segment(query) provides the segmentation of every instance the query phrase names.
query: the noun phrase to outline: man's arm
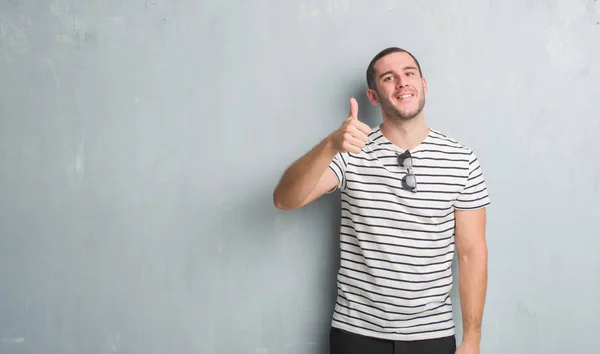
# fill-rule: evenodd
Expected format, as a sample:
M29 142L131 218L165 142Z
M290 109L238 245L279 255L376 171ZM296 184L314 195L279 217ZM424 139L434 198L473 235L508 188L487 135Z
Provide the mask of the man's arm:
M463 329L463 342L466 346L479 347L481 336L481 326L487 287L487 247L485 238L486 220L486 208L480 208L475 210L455 210L455 219L456 246L458 255L459 275L458 288L462 313Z
M276 207L283 210L293 210L304 206L331 190L337 185L338 179L329 167L336 154L340 152L346 152L359 153L368 139L367 135L371 132L371 128L357 119L358 103L353 97L350 101L350 112L348 117L340 127L307 153L287 168L273 193L273 200Z
M327 138L302 157L293 163L284 173L278 185L275 189L273 195L274 204L278 208L284 210L293 210L304 206L318 198L328 191L333 189L337 184L338 180L334 173L329 169L329 165L335 156L337 152L334 148L330 138Z

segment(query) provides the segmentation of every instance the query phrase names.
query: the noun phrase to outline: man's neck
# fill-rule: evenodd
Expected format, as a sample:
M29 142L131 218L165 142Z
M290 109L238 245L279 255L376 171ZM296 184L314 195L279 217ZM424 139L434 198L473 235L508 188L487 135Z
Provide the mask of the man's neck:
M410 120L401 120L384 117L381 129L382 134L391 142L399 148L405 150L410 150L415 148L425 140L431 130L426 124L423 114Z

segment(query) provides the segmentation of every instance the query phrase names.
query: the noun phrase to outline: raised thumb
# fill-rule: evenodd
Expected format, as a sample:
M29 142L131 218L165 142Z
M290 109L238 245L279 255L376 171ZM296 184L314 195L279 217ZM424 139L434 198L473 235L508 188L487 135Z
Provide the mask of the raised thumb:
M355 98L351 98L350 101L350 117L351 117L358 120L358 104Z

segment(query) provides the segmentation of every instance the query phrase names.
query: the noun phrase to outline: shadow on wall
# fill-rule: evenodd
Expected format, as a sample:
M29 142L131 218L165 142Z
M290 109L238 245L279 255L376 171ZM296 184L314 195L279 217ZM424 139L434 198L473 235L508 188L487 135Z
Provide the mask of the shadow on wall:
M231 192L228 196L236 198L219 207L214 219L210 221L219 240L222 255L211 255L220 259L228 259L227 263L238 270L232 273L251 278L266 286L249 289L254 295L281 306L280 313L297 318L290 328L300 332L297 336L307 341L298 344L298 352L302 352L310 344L312 353L328 353L329 329L337 292L336 278L340 262L339 230L340 224L340 192L325 195L304 208L291 211L281 211L274 206L272 198L273 189L280 176L278 175L269 183L253 183L245 185L243 194ZM223 233L223 225L227 225L227 231Z
M325 223L318 223L323 230L318 234L327 236L327 240L318 240L313 244L326 246L326 251L320 254L327 259L322 262L323 269L319 270L320 274L315 274L318 278L317 286L319 293L313 295L323 300L318 306L317 312L323 316L312 330L311 336L316 340L314 348L310 348L310 353L329 354L329 333L331 321L336 301L337 293L337 275L340 265L340 232L341 212L340 208L341 198L339 191L324 196L314 202L305 208L308 215L303 219L309 222L319 219L325 219ZM297 351L291 350L290 353L306 353L308 348L297 348Z
M455 256L452 264L453 280L453 286L450 295L452 303L452 308L453 316L455 321L456 329L456 337L459 341L462 337L462 318L461 320L462 313L460 307L460 301L458 291L458 260L455 252Z

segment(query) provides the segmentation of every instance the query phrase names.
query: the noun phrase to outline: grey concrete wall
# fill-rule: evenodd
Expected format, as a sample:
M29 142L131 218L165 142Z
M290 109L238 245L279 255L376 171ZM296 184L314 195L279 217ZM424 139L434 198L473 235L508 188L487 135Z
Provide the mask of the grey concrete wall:
M481 353L546 354L597 352L600 329L600 235L598 230L600 186L600 3L592 0L518 1L366 1L332 0L278 1L52 0L0 0L0 353L112 353L303 354L327 352L327 332L334 302L339 196L333 194L295 213L275 210L270 194L284 168L339 125L347 115L349 96L359 99L359 117L373 126L380 121L377 109L366 105L364 71L370 58L383 47L399 45L413 51L420 59L430 88L425 114L430 124L475 149L485 170L493 204L489 212L490 279Z

